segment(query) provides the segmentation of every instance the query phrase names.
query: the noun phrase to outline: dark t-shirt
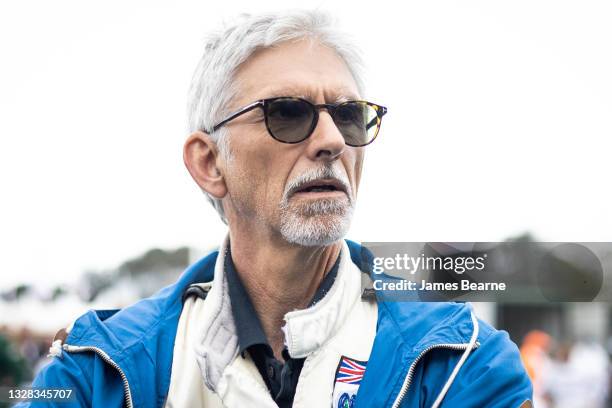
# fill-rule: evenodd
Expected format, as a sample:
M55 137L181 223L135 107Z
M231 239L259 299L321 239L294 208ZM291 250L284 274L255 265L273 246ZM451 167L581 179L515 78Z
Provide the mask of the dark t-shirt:
M291 407L293 401L298 380L305 358L294 359L290 357L285 347L282 352L283 361L277 360L274 356L251 300L242 283L233 262L229 248L225 261L225 268L228 285L233 317L236 325L240 355L245 358L245 351L249 353L268 388L273 399L280 408ZM339 255L334 265L324 278L310 303L310 307L320 301L331 288L338 272L340 256Z

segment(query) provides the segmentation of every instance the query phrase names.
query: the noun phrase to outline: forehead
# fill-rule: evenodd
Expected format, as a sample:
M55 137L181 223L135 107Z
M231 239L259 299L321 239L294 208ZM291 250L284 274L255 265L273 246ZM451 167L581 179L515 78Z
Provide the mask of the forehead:
M359 93L357 85L348 67L342 58L332 49L314 40L303 39L295 41L285 42L270 48L258 50L244 63L237 70L235 77L238 92L237 99L241 103L247 103L259 99L281 96L297 96L314 101L323 99L328 102L338 100L359 99Z

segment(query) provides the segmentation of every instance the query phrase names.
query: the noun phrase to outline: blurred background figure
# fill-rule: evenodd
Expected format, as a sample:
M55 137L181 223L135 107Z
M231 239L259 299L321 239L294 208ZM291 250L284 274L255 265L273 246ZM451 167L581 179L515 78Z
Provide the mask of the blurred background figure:
M542 377L545 373L550 362L548 354L551 346L551 337L543 331L539 330L532 330L526 335L520 348L521 357L528 374L532 380L534 392L534 405L539 408L546 408L550 406L544 398L544 391L542 385Z
M540 389L544 394L549 407L556 408L604 408L610 405L606 403L608 395L609 380L609 360L607 352L601 345L594 341L582 341L573 343L564 343L555 348L554 356L545 367L541 377Z

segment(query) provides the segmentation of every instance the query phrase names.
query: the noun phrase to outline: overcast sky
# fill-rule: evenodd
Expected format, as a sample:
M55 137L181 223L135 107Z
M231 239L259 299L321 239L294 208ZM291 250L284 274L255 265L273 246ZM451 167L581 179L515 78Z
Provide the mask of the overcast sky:
M605 1L477 1L361 2L357 1L309 1L310 5L332 11L362 47L369 69L367 98L390 108L378 140L368 148L358 207L349 238L366 241L492 241L529 231L544 241L612 241L612 159L612 3ZM207 30L241 12L255 12L287 6L287 1L100 1L3 1L0 12L0 290L18 282L68 283L86 269L109 268L154 246L169 248L187 245L203 250L219 243L226 229L190 178L182 162L182 143L186 136L186 93Z

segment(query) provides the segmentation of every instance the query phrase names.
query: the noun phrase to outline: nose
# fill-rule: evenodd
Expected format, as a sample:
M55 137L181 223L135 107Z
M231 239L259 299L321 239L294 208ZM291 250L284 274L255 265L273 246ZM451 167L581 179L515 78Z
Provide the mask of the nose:
M307 150L307 154L312 161L336 161L342 154L346 147L344 139L338 128L335 124L331 116L326 109L319 110L319 117L317 125L308 141Z

